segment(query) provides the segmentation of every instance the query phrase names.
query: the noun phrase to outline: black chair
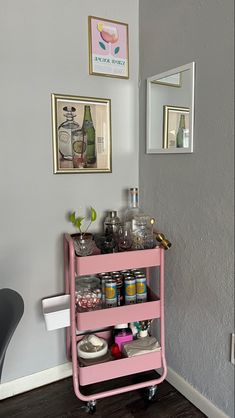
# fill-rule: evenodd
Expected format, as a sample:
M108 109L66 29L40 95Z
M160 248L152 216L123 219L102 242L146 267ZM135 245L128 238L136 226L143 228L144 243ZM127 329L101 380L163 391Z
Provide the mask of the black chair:
M20 294L13 290L8 288L0 289L0 380L1 382L1 377L3 365L7 348L17 326L23 314L24 310L24 302Z

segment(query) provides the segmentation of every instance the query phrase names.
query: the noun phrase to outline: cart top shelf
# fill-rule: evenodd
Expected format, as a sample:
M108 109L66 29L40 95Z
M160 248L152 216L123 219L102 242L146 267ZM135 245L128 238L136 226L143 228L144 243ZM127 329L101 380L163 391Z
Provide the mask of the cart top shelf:
M152 249L147 250L131 251L108 254L101 254L82 257L76 256L74 252L73 241L72 237L68 234L65 234L65 239L70 243L69 250L72 254L70 252L70 257L74 255L75 263L75 270L78 275L83 275L109 271L122 270L132 268L141 268L155 266L160 266L163 261L163 254L164 250L159 247Z

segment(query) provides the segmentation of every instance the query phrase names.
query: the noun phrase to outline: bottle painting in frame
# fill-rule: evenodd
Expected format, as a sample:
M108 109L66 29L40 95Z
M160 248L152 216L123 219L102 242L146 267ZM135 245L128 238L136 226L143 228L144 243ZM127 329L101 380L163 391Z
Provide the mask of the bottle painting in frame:
M70 96L57 94L52 94L51 98L52 102L52 123L53 147L54 173L76 173L111 172L111 99Z

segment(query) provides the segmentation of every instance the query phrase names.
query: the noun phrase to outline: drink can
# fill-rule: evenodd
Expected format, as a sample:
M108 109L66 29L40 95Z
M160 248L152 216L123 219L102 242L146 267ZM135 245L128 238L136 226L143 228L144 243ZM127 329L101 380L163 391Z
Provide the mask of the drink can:
M124 305L124 299L123 284L123 280L121 276L120 275L118 276L115 275L115 277L117 288L117 306L121 306Z
M130 270L126 269L124 270L122 270L119 272L123 275L130 274Z
M109 280L105 280L105 303L106 307L116 307L117 305L117 287L116 280L112 279L107 279Z
M130 271L128 272L122 273L123 280L124 280L129 277L134 277L132 273Z
M100 279L101 285L102 298L102 302L103 308L106 304L105 289L105 286L106 280L110 280L111 278L111 276L106 273L101 273L97 275Z
M121 277L122 279L122 275L118 272L113 272L112 274L112 278L116 278L114 279Z
M142 303L147 301L147 282L146 277L137 277L136 280L136 299L137 303Z
M136 303L136 279L132 276L128 276L124 279L125 287L125 304L127 305Z
M143 273L139 273L135 274L136 279L137 278L142 278L140 277L146 278L146 275Z
M138 274L142 274L143 272L141 270L137 269L131 269L131 271L134 275Z

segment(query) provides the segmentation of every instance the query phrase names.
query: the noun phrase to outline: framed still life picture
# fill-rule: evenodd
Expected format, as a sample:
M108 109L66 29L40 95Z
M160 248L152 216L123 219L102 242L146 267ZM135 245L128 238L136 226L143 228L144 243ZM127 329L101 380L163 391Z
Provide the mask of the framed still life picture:
M190 109L186 107L182 107L165 105L163 108L163 148L189 148L189 115Z
M111 103L110 99L106 99L83 97L52 94L52 125L53 149L54 173L82 173L111 172Z
M128 25L124 23L91 16L88 17L89 34L89 74L122 78L129 78L129 67L128 32Z

